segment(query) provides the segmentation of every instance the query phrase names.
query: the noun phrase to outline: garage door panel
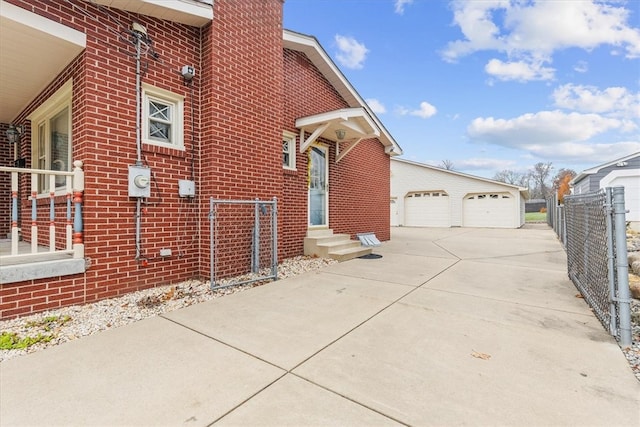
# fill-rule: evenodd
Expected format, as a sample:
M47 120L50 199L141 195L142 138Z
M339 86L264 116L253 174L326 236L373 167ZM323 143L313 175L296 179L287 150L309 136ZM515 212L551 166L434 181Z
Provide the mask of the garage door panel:
M513 227L513 216L516 211L516 199L511 195L507 193L489 193L483 194L468 195L464 198L463 207L463 226L468 227Z
M439 227L450 227L450 207L449 198L447 194L441 191L435 192L428 192L410 193L405 199L405 225L410 226Z

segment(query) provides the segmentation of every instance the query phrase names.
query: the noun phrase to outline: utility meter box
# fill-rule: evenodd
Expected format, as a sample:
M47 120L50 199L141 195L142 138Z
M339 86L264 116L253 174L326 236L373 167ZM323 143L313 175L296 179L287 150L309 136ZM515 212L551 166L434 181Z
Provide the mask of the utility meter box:
M178 181L179 187L179 196L182 197L195 197L195 182L192 180L180 180Z
M151 175L150 168L144 166L132 165L129 168L129 174L128 187L129 197L143 197L147 198L150 197L151 181Z

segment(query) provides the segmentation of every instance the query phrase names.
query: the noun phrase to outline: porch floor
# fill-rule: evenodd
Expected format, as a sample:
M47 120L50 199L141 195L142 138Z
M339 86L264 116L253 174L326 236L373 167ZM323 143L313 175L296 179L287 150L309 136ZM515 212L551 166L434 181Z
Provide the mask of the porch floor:
M0 239L0 266L4 266L17 265L38 262L72 259L73 255L69 253L59 252L50 252L49 247L45 246L39 245L37 249L38 254L31 254L31 242L18 241L18 255L11 256L11 239Z

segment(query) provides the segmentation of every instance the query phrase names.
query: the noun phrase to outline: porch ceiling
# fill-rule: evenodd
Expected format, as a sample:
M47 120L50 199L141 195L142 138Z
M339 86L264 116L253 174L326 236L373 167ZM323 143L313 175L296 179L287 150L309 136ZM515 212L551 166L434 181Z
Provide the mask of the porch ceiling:
M86 38L85 34L13 5L0 0L0 65L0 114L0 123L11 123L34 97L38 95L86 46Z
M301 136L305 132L311 134L305 139L301 138L300 145L300 152L304 152L316 139L321 137L331 141L335 141L338 147L338 156L336 160L338 161L362 139L373 138L379 138L381 132L376 124L362 107L337 110L305 117L298 118L295 123L297 128L301 130ZM345 133L338 138L337 131Z

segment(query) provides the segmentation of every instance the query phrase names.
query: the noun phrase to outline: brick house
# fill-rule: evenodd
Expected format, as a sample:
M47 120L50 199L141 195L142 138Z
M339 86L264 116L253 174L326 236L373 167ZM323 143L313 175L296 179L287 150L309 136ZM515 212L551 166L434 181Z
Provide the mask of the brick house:
M303 254L309 238L334 232L353 238L360 232L375 232L381 240L389 240L390 157L402 153L399 146L314 38L282 29L282 0L180 0L172 2L92 0L88 1L0 0L0 95L0 212L0 251L0 319L62 306L91 302L150 287L195 278L209 278L212 270L210 199L237 200L277 200L277 258L281 259ZM237 250L220 241L215 248L222 261L215 274L230 275L243 269Z

